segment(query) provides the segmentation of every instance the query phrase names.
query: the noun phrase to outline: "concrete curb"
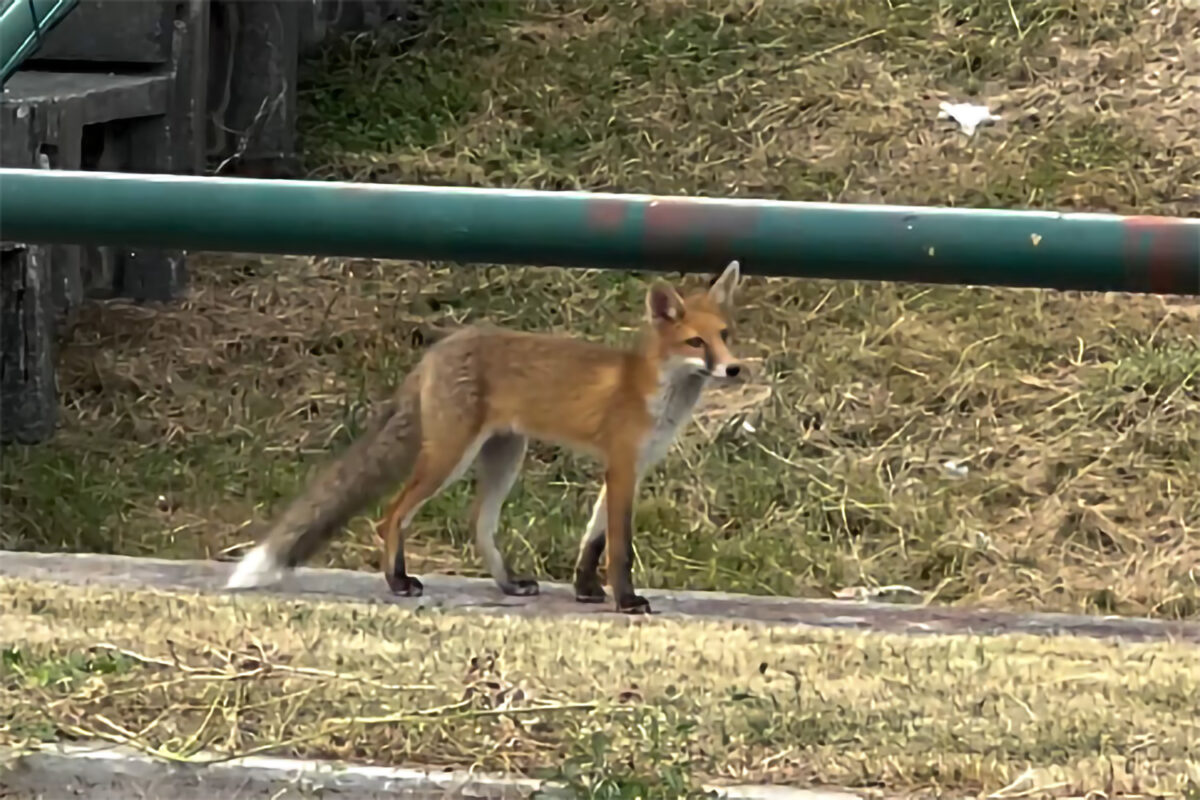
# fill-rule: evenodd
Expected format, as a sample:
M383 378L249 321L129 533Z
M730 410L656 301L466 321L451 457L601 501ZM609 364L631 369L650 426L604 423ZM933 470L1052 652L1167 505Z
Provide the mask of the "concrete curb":
M0 748L0 795L41 800L86 797L96 800L124 800L131 797L177 800L206 800L215 797L231 800L351 797L361 800L408 798L415 800L522 800L535 797L546 800L568 800L572 797L564 788L535 780L491 774L353 765L334 762L264 757L249 757L205 766L173 763L154 758L131 748L101 743L45 745L24 753ZM724 800L862 800L860 795L842 791L799 790L786 787L745 785L713 787Z

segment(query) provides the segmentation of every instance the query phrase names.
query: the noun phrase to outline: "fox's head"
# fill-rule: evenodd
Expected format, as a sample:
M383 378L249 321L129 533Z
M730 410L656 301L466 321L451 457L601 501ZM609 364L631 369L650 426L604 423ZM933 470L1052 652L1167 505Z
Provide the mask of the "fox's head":
M735 378L743 368L729 348L732 334L729 316L733 306L733 297L740 279L739 261L730 262L708 289L683 297L672 287L662 282L654 282L647 295L647 314L657 337L659 352L666 368L684 370L707 377Z

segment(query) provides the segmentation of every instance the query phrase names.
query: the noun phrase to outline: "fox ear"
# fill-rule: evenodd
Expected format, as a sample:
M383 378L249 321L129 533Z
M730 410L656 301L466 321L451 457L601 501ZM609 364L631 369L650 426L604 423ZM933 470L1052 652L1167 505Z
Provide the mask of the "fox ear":
M682 319L684 311L684 302L676 290L662 282L655 282L651 287L646 297L647 313L652 321L676 322Z
M709 289L709 298L720 306L728 306L732 304L735 291L740 281L740 263L736 260L732 260L726 267L719 277L714 280Z

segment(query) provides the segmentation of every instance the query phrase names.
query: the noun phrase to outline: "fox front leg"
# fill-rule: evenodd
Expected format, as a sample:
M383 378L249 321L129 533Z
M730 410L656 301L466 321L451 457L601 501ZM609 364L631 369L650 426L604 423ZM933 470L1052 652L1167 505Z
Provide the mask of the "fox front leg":
M578 557L574 572L574 588L577 601L588 603L599 603L605 601L606 595L598 574L600 559L604 553L607 528L607 518L606 487L602 487L594 506L588 525L580 541Z

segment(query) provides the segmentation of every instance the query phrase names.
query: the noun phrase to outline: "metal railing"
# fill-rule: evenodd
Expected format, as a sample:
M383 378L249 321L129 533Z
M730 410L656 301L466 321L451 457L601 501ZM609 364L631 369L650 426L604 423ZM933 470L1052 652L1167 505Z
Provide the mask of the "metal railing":
M42 40L54 26L76 6L78 0L0 0L0 88L10 76L40 45Z
M486 189L62 171L4 169L0 171L0 239L51 244L108 244L136 247L628 269L710 271L735 257L749 274L1200 295L1200 219L1115 215L667 197L617 194Z

